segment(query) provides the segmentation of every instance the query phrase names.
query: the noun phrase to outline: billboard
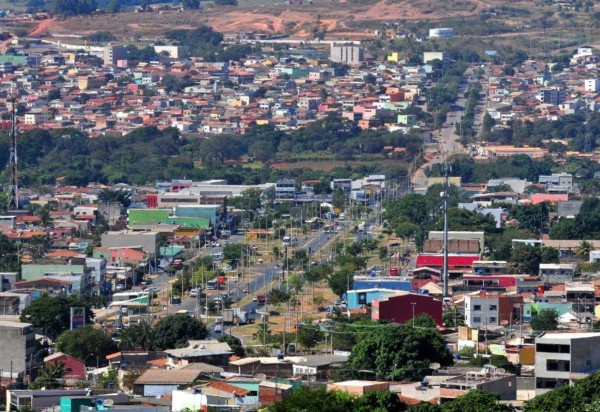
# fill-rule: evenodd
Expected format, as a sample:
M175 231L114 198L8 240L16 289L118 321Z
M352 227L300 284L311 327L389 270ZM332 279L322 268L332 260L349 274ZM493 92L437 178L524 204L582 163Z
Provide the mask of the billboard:
M75 330L81 327L85 326L85 307L70 307L70 329Z

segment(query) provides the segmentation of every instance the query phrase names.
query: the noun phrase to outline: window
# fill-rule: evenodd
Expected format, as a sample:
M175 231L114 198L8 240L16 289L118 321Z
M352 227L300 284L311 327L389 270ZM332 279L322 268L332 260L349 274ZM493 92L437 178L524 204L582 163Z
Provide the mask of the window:
M489 305L489 311L497 311L497 305Z
M570 345L548 344L542 343L540 343L536 345L536 352L557 353L570 353Z
M495 317L489 317L488 320L489 323L495 323L497 322L497 318Z
M474 311L480 311L481 309L481 305L474 305L473 308Z
M361 305L366 305L367 303L367 294L363 292L359 293L358 294L358 304Z
M481 323L481 317L473 317L473 323Z

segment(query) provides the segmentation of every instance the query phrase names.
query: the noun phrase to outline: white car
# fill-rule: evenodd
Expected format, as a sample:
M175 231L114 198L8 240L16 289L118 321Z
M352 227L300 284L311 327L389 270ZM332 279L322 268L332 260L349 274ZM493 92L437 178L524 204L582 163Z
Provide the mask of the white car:
M198 290L194 288L189 291L189 296L192 297L197 297L198 295Z
M216 324L214 327L214 332L217 333L222 333L222 326L220 324Z

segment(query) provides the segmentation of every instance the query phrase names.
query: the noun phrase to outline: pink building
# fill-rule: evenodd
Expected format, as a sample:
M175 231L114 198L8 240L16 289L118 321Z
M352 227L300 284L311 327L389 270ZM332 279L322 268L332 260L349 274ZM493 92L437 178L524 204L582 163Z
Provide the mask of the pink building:
M44 358L44 363L47 365L53 365L61 361L64 365L64 369L68 371L65 376L66 381L75 381L86 380L86 369L84 361L78 358L65 354L61 352L57 352Z

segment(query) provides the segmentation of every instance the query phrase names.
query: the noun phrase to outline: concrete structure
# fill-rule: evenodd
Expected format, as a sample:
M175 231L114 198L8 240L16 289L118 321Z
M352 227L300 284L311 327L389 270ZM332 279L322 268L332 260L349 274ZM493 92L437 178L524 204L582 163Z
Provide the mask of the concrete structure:
M0 321L0 351L0 371L2 371L2 376L9 376L11 369L14 377L20 374L25 374L27 368L31 366L32 359L31 358L35 353L37 349L36 345L35 334L29 323L24 323L4 321Z
M558 201L558 207L557 214L558 218L565 217L571 219L575 218L579 212L581 208L583 201L579 200L572 200L568 201Z
M448 240L479 240L479 250L482 251L484 250L484 231L448 231ZM432 239L443 240L443 231L430 231L427 238Z
M454 35L454 29L452 28L432 28L434 29L429 29L429 37L432 38L452 38Z
M153 256L156 256L158 252L158 248L159 232L139 232L127 230L122 231L110 231L102 234L101 239L102 247L107 248L118 248L116 249L127 248L139 249Z
M447 53L442 51L443 52L424 52L423 55L423 62L424 64L432 62L435 60L439 60L443 62L447 62L448 61L448 57Z
M398 324L409 322L415 317L422 314L426 314L432 317L437 325L443 326L442 315L442 301L427 295L404 292L394 296L389 296L382 299L374 300L372 304L371 318L374 320L387 320Z
M184 57L188 57L190 53L189 47L185 46L166 45L160 46L155 44L154 49L157 55L164 53L168 54L169 57L175 59L179 59Z
M294 199L296 192L296 181L292 179L281 179L276 182L275 194L276 192L276 198L281 199Z
M172 366L185 366L194 363L206 363L212 365L223 366L227 365L229 357L233 352L226 342L219 342L216 340L190 340L187 347L167 350L165 352L168 356L168 364Z
M483 292L478 296L465 296L465 324L469 327L490 327L499 326L504 323L509 324L519 317L520 311L519 304L522 304L523 300L522 296L507 296L487 294Z
M357 309L363 306L371 304L373 300L381 299L398 294L399 292L398 290L390 289L374 288L369 289L359 289L351 290L347 292L347 309Z
M498 373L496 368L491 365L487 365L478 372L468 372L464 375L451 378L440 383L440 404L461 396L472 390L484 390L499 395L501 401L516 400L517 383L515 375L503 373Z
M497 275L506 274L507 266L507 261L474 261L473 264L473 272L480 275Z
M105 66L109 66L114 65L120 60L127 60L127 48L123 46L117 46L109 44L103 49L103 62Z
M389 382L370 381L353 380L349 381L346 381L329 384L327 386L327 390L330 391L337 390L346 392L352 395L361 396L367 393L372 392L383 392L389 390Z
M9 290L13 289L16 282L18 278L18 272L0 272L0 292L8 291Z
M600 90L600 79L587 79L585 80L584 81L584 90L590 92L599 92Z
M565 263L559 264L549 263L545 264L543 263L539 265L539 275L545 280L552 280L552 278L558 278L558 280L570 280L573 276L576 268L576 264L572 263Z
M535 339L536 347L535 374L536 378L536 395L541 394L562 386L571 384L590 375L600 369L600 353L597 349L600 345L600 333L547 333Z
M560 104L565 102L566 98L566 95L564 90L558 87L549 87L539 90L535 97L542 103L545 104L550 104L556 106Z
M547 193L567 193L571 191L573 187L573 178L572 174L566 173L555 173L551 175L539 175L539 183L545 185Z
M332 43L331 46L330 55L329 59L334 62L343 63L351 65L357 65L361 63L364 59L364 52L362 48L358 45L351 43Z

